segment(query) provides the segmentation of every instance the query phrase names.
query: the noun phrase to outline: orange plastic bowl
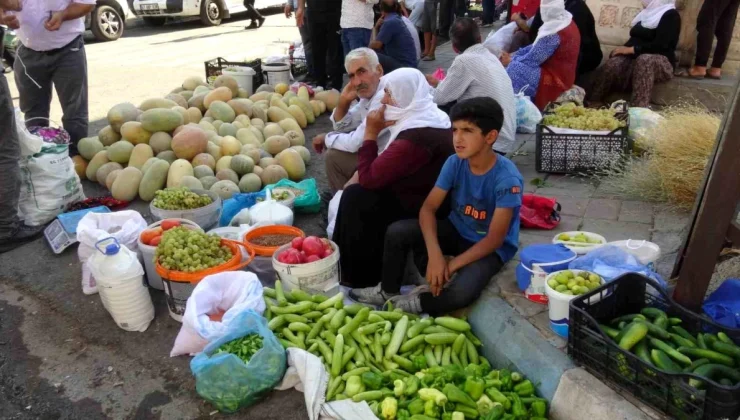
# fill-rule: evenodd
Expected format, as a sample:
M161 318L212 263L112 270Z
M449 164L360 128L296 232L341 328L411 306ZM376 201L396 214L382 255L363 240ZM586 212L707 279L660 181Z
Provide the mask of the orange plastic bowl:
M164 279L177 282L188 283L197 283L205 277L209 275L229 271L237 271L248 265L253 259L255 255L255 251L247 244L226 239L221 239L221 244L230 248L233 255L231 259L227 262L218 266L209 268L205 270L190 273L165 269L157 259L156 264L156 272ZM242 262L242 254L240 247L246 248L248 257Z
M272 225L270 226L265 226L253 229L245 234L243 241L254 250L255 254L261 256L272 257L273 255L282 245L278 246L263 246L252 243L251 240L269 234L286 234L295 236L305 238L305 234L302 230L292 226L284 225Z

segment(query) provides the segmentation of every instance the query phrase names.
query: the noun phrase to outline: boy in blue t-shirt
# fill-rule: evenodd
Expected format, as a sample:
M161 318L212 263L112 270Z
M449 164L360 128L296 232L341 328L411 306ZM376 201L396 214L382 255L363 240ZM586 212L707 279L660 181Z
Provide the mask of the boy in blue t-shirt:
M361 303L382 305L389 300L397 307L412 313L443 314L471 304L480 294L492 277L517 253L520 218L519 209L522 203L523 179L516 166L508 159L495 153L492 149L503 123L503 110L493 98L479 97L459 102L451 109L450 118L453 123L453 139L456 155L450 156L443 167L435 186L426 199L420 212L419 220L403 220L390 225L385 235L382 283L375 287L350 290L350 296ZM406 295L400 295L400 287L404 276L408 252L413 250L415 256L428 255L426 271L427 286L423 286ZM452 211L446 219L437 220L436 213L449 196ZM455 256L447 261L444 255Z

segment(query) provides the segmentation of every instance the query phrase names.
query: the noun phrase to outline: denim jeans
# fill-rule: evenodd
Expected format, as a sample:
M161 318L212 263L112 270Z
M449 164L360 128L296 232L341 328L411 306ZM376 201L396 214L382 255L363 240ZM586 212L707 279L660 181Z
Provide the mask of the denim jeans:
M503 264L498 254L494 252L458 270L439 296L435 297L430 293L419 294L423 312L435 316L453 311L471 304L478 298L493 276L501 270ZM382 288L385 292L398 293L405 273L406 261L409 251L413 251L414 260L420 272L424 275L428 258L425 243L418 219L409 219L396 222L387 227L383 249ZM474 245L461 236L449 220L445 219L437 221L437 236L444 255L460 255Z
M370 29L360 28L344 28L341 32L341 39L345 58L350 51L355 49L369 46L372 31Z

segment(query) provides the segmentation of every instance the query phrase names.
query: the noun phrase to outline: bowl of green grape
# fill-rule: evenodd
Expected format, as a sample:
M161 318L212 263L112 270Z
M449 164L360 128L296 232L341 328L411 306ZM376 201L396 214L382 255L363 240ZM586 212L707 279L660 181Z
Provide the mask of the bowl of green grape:
M554 236L552 242L554 244L562 244L579 255L583 255L602 246L607 243L606 239L601 235L595 233L583 231L571 231L560 233Z

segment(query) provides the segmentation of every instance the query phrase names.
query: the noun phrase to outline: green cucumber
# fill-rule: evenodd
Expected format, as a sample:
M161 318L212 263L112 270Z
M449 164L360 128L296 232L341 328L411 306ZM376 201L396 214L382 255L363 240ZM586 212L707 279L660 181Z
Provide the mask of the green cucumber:
M649 318L654 320L662 316L667 318L667 314L663 311L659 309L650 307L646 307L641 310L640 313L645 316Z
M626 332L619 340L619 347L625 350L629 350L633 347L640 341L645 338L648 332L648 326L643 322L633 322L629 327L625 328Z
M599 324L600 329L609 337L613 339L614 339L619 335L620 331L617 329L607 326L603 324Z
M704 358L708 359L713 363L725 365L731 367L735 366L734 360L729 356L712 350L708 350L696 348L686 347L681 347L677 350L682 354L696 358Z
M708 349L708 347L705 342L703 334L699 333L698 335L697 333L697 344L698 348L703 349Z
M693 361L691 365L685 368L684 368L683 372L689 373L693 372L696 368L705 364L709 364L710 363L709 359L703 358Z
M672 325L679 325L683 322L682 321L680 318L672 317L670 318L669 319L669 324Z
M658 349L653 349L650 354L651 354L651 358L655 365L658 368L669 373L680 373L681 369L676 363L671 360L666 353Z
M681 352L679 352L660 340L654 338L650 338L649 341L650 345L654 348L660 350L664 352L673 359L687 366L691 364L692 360L686 355Z
M654 319L653 323L657 326L664 329L668 327L669 322L667 316L658 316L658 317Z
M712 343L712 348L716 351L725 355L736 358L740 358L740 348L733 344L729 344L725 342L719 340Z
M637 322L643 322L648 328L648 333L653 336L662 340L669 340L671 337L670 333L663 328L656 325L647 321L634 321Z
M696 338L683 328L679 326L671 326L670 329L673 333L677 334L687 340L691 341L696 347L698 343Z
M690 340L688 340L678 334L670 333L670 338L677 346L682 347L690 347L695 348L697 347L695 343Z
M710 379L716 382L723 378L730 379L735 384L740 382L740 373L736 370L720 364L705 364L696 368L693 372L696 375ZM689 385L698 388L702 387L703 383L701 380L691 378L689 381Z
M652 363L650 352L646 340L640 340L635 347L634 351L637 356L642 360L651 366L653 366L653 361Z
M717 335L720 341L724 342L728 344L737 345L723 332L719 332Z
M647 320L647 319L644 315L640 314L627 314L629 315L625 315L612 319L609 324L617 325L621 322L630 322L636 319L638 319Z

